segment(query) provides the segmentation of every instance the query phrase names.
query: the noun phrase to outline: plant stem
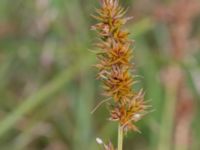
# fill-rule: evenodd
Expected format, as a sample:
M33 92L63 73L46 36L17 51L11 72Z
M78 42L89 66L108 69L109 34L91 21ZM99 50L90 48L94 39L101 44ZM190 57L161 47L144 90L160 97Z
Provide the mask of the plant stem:
M123 150L123 129L119 123L118 130L118 150Z

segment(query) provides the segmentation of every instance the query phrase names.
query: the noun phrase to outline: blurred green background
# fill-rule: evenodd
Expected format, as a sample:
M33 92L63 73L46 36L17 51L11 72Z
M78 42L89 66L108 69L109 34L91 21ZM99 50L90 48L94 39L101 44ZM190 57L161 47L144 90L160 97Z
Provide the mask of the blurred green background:
M99 5L98 0L0 0L0 150L99 150L103 148L95 142L96 137L100 137L107 143L110 139L116 146L117 134L117 124L109 121L108 109L105 105L101 107L91 116L91 110L103 99L101 85L96 79L96 70L92 67L96 62L95 54L89 51L95 49L94 44L97 38L95 33L89 27L97 22L90 16ZM142 87L146 94L146 98L153 107L152 111L137 124L142 133L130 132L125 136L124 150L200 150L200 26L200 0L120 0L122 5L129 8L126 16L135 16L125 27L131 31L130 38L135 39L134 52L135 74L140 75L136 79L140 81L135 88Z

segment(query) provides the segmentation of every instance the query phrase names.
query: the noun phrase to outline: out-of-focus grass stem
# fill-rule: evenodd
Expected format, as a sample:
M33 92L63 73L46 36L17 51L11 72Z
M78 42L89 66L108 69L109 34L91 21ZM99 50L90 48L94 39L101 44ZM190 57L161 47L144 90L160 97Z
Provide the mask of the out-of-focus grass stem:
M166 98L163 110L163 113L161 117L162 119L161 118L160 132L158 144L158 150L171 150L172 148L172 137L173 133L174 119L176 104L176 99L178 87L179 80L175 80L169 77L167 78L173 80L167 80L165 83ZM170 73L173 75L177 75L178 77L176 78L179 78L179 71L177 66L172 66L174 67L169 68L168 72L169 74L165 74L166 76L170 76ZM177 71L177 74L174 72Z
M12 112L3 120L1 121L0 126L0 138L8 131L25 115L30 112L35 108L43 103L49 98L53 95L60 91L60 89L66 85L74 76L79 70L80 66L81 63L85 68L89 67L89 64L91 64L93 60L91 57L85 57L80 60L80 62L78 62L74 65L73 65L69 68L68 68L56 77L50 82L45 86L39 90L36 94L34 94L31 96L26 100Z

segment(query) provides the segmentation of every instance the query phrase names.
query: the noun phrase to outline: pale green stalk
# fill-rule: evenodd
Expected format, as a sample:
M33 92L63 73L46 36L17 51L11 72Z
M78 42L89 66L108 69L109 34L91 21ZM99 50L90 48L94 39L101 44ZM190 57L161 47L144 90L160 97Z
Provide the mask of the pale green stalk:
M123 129L119 123L118 130L118 150L123 150Z

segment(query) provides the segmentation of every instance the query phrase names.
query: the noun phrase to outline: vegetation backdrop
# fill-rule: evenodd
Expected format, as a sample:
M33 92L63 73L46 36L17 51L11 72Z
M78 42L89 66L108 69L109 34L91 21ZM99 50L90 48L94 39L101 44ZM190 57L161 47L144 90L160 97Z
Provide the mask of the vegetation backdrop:
M117 141L117 124L108 121L108 107L102 106L91 116L91 110L104 98L101 94L101 84L96 79L96 70L92 65L96 63L95 54L89 50L96 50L93 44L96 39L96 35L90 28L96 21L90 16L99 5L98 0L0 0L0 150L98 150L102 149L95 141L96 137L100 137L105 141ZM142 133L131 132L126 135L124 150L200 150L200 144L200 64L200 4L198 0L120 0L121 4L129 9L127 15L135 18L129 22L126 27L131 33L130 37L135 40L134 51L135 75L137 73L139 82L135 88L143 87L147 99L154 109L137 125Z

